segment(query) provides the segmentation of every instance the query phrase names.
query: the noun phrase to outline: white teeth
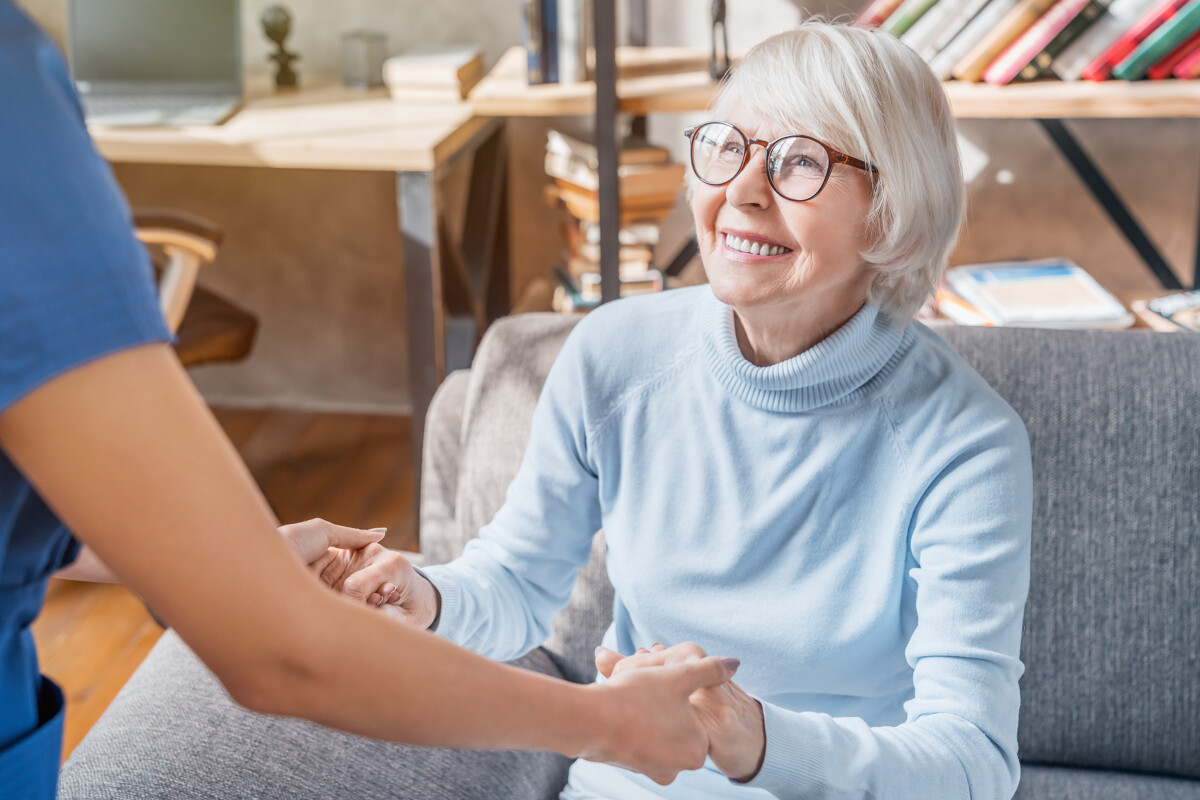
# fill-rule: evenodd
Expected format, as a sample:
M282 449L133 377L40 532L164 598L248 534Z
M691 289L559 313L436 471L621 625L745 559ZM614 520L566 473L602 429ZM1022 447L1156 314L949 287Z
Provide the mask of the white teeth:
M777 256L790 251L785 247L752 241L740 238L731 234L726 234L726 244L732 249L749 254L758 255Z

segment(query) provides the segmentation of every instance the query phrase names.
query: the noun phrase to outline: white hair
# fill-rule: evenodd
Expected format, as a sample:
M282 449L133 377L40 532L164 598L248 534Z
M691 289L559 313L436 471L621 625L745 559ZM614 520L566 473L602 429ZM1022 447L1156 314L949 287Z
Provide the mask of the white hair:
M738 105L797 130L805 130L834 148L874 165L872 205L867 217L868 243L861 255L864 264L875 272L868 295L895 324L906 324L937 287L965 216L965 188L952 116L940 81L916 53L889 33L811 19L794 29L771 37L752 48L719 89L710 107L711 119L725 119ZM694 176L689 176L689 188L695 188Z

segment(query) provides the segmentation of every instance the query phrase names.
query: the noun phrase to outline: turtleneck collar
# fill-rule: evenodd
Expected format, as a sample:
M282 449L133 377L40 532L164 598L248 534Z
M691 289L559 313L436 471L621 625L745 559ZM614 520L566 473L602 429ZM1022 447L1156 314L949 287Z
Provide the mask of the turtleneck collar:
M892 327L879 315L879 305L866 304L842 326L820 342L790 359L770 366L760 367L745 359L737 342L733 310L714 297L710 289L705 293L701 318L706 359L715 377L731 394L756 407L771 411L802 412L849 401L874 381L887 375L911 345L914 337L910 326Z

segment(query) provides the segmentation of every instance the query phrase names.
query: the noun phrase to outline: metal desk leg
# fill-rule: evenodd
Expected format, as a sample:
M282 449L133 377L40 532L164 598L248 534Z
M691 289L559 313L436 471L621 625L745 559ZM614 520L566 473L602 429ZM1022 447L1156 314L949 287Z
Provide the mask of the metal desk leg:
M414 501L419 506L424 427L428 406L445 373L445 335L440 243L437 226L437 191L434 172L401 172L397 174L398 207L404 260L412 416L412 437Z
M1094 197L1165 289L1182 289L1182 285L1165 260L1146 235L1138 223L1090 158L1062 121L1057 119L1039 119L1040 123L1056 146ZM1200 271L1200 259L1196 268Z

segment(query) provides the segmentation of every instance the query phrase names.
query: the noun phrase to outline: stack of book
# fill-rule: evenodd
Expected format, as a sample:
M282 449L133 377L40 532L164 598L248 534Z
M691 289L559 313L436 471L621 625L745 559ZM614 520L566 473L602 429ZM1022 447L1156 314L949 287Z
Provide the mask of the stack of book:
M384 80L393 98L400 101L418 103L460 103L484 75L483 54L477 46L451 46L422 48L389 58L384 64Z
M566 250L564 254L565 265L556 272L560 285L556 306L565 311L597 304L600 299L600 274L598 164L594 144L551 129L547 134L545 170L552 183L547 186L547 197L560 211ZM685 166L671 161L668 150L640 141L627 141L619 153L618 177L621 207L619 270L622 296L663 290L666 283L661 272L653 268L654 248L658 241L659 225L672 211L683 183Z
M871 0L854 22L859 26L877 26L894 34L925 58L939 77L999 85L1048 77L1070 80L1200 78L1200 0Z
M1047 259L1038 261L988 263L956 267L948 270L932 302L933 307L942 315L960 324L1021 327L1121 329L1134 324L1134 316L1081 267L1065 259Z

